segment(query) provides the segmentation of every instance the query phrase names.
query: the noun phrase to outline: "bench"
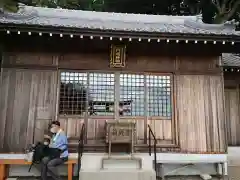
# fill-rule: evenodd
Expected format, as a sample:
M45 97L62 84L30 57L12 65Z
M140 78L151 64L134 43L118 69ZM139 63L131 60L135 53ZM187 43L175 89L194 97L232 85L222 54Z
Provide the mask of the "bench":
M215 154L192 154L172 153L168 153L162 154L160 153L157 158L157 165L158 163L157 169L160 174L156 174L163 180L165 180L165 177L169 176L174 175L175 172L179 172L184 170L195 165L204 164L211 164L215 165L217 172L216 174L220 176L223 180L225 175L227 175L226 167L227 159L227 154L223 153ZM164 167L167 165L177 165L181 166L173 169L174 170L168 171L166 174L164 171ZM200 170L199 172L199 176L201 174Z
M1 154L0 157L0 180L5 180L7 178L8 174L8 169L9 165L31 165L31 162L26 161L23 157L25 155L21 154L5 154L6 157L4 157L4 154ZM65 163L68 167L68 180L73 180L73 169L75 164L77 164L77 159L71 159L71 158ZM19 156L16 158L14 158L15 155Z

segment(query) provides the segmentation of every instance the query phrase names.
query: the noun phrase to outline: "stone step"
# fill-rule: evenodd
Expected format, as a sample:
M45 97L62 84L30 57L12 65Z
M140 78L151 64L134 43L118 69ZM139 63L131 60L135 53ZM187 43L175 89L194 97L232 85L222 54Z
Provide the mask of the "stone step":
M141 170L123 169L110 169L98 170L90 169L87 171L80 171L80 176L79 180L114 180L137 180L156 180L156 178L154 170Z
M132 156L125 154L114 154L110 157L105 153L101 153L95 154L87 153L82 155L82 165L80 173L80 180L110 180L114 179L115 180L155 180L156 176L155 172L153 168L152 157L144 154L135 154L135 152ZM95 163L90 163L93 162Z
M120 153L115 153L113 154L109 157L107 153L84 153L82 157L82 169L94 168L99 169L105 169L104 167L109 167L107 169L116 167L129 168L131 167L136 169L136 167L138 167L137 169L139 169L139 167L150 169L152 169L153 165L153 157L152 157L147 154L137 153L133 153L132 155L128 154ZM95 161L95 163L94 164L90 163L92 162Z
M102 158L102 168L105 169L119 169L121 168L126 169L124 168L133 169L142 169L142 159L137 157L133 157L126 155L117 155L119 156L114 155L114 156Z

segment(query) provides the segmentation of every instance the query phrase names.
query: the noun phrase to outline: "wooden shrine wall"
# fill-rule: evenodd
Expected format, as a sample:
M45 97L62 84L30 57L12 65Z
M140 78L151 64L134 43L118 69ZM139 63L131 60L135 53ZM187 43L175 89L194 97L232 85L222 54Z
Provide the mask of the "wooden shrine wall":
M176 77L178 82L177 91L177 106L179 139L182 151L205 152L225 152L227 147L226 142L226 131L224 102L224 98L223 79L221 75L180 75Z
M41 139L47 127L48 123L56 118L60 120L63 127L69 137L79 137L82 122L86 122L85 118L69 116L58 116L57 110L58 104L59 78L59 69L93 71L116 71L116 69L109 68L109 57L107 53L92 54L70 53L50 53L34 52L32 53L15 51L10 53L5 53L4 58L3 69L1 81L1 100L0 98L1 109L0 114L1 118L0 125L0 147L3 151L20 152L28 144ZM173 103L174 115L171 120L155 119L150 118L147 120L142 117L132 117L137 123L137 128L138 144L146 143L147 135L147 124L150 124L158 139L166 139L159 144L166 146L171 143L175 143L180 146L180 151L189 152L223 152L226 150L225 125L225 118L223 104L223 82L220 68L217 66L218 60L217 56L141 56L134 55L130 53L127 57L126 63L126 67L120 70L127 72L168 73L174 74L173 87ZM87 135L89 144L101 143L104 138L104 122L108 117L95 117L87 119Z
M240 144L240 131L239 133L240 125L240 80L239 73L237 72L233 72L229 71L231 72L225 72L224 74L225 94L225 98L226 118L227 129L228 145L230 146L239 146Z

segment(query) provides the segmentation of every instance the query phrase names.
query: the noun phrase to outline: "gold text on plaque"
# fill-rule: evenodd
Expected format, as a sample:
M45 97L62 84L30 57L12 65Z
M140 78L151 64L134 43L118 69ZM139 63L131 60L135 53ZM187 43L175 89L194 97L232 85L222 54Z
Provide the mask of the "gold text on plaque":
M112 136L129 136L129 130L127 129L117 128L113 128L112 131Z
M116 45L112 45L111 48L110 63L110 67L121 68L121 67L125 67L125 62L126 54L125 56L126 50L126 46Z

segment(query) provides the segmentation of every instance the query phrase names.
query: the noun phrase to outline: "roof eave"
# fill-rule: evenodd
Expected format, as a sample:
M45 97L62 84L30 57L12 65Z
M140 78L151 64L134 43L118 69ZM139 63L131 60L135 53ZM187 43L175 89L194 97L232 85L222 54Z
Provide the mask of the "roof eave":
M240 67L240 66L234 66L226 65L221 66L225 69L239 69Z
M125 38L123 37L155 38L157 39L160 38L179 39L179 40L183 39L194 40L208 40L231 41L240 42L240 36L235 35L231 35L203 34L197 34L170 32L159 33L153 32L145 32L141 31L137 32L129 31L109 30L97 29L75 28L69 27L47 26L29 25L25 24L27 25L10 24L0 23L0 31L5 31L9 30L14 31L29 31L33 32L52 33L60 34L60 33L64 34L83 35L95 35L111 37L120 37Z

